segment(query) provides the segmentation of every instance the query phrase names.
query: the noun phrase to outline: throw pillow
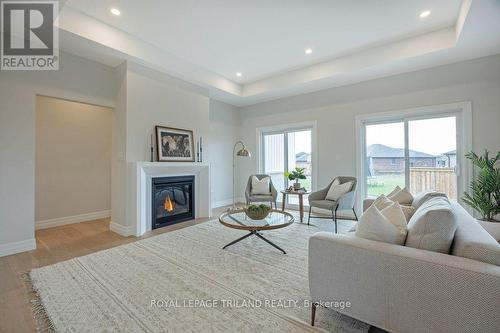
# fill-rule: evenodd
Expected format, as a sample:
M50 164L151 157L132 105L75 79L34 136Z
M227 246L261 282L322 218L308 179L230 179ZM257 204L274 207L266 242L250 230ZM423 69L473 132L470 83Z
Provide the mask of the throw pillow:
M437 252L449 254L451 245L453 241L457 225L456 219L448 199L443 197L434 197L423 203L413 216L408 224L408 235L405 246Z
M413 201L413 197L406 187L402 189L401 189L397 192L387 197L391 200L399 202L402 205L411 205Z
M395 194L401 190L401 188L397 185L390 193L385 196L389 197Z
M375 201L371 204L374 205L377 209L381 210L389 206L393 203L393 201L388 199L384 194L381 195L375 199Z
M366 210L357 224L355 234L357 237L394 244L403 245L406 237L406 221L403 213L398 203L396 202L380 211L373 205Z
M378 197L375 200L375 201L371 204L375 206L380 210L381 210L391 205L394 201L390 200L383 194ZM407 222L410 220L413 215L415 211L415 207L405 205L401 205L400 207L404 214Z
M270 179L269 177L265 177L259 180L256 176L252 176L252 184L251 193L255 195L269 195L270 193Z
M409 222L411 218L414 214L416 210L413 206L401 205L401 208L405 216L407 222Z
M342 195L351 191L353 183L352 181L341 184L337 184L333 183L332 184L325 198L326 200L337 201Z

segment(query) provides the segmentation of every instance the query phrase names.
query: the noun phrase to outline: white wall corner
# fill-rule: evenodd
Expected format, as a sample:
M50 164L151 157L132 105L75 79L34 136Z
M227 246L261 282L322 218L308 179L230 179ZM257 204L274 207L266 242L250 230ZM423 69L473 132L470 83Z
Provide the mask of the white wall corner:
M122 236L126 237L130 236L134 234L134 230L133 226L124 226L118 223L111 221L110 226L110 230Z
M6 256L36 249L36 242L35 237L31 239L24 240L22 241L12 242L4 244L0 244L0 257Z
M218 208L226 206L231 206L233 202L233 199L231 198L227 199L218 201L212 203L212 208ZM245 197L238 197L234 199L237 204L240 203L245 203L246 200Z

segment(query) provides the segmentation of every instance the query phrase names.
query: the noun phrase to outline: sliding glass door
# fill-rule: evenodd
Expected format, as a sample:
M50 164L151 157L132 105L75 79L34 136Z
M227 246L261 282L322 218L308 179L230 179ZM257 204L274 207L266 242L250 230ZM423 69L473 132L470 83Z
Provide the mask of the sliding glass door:
M312 161L312 128L307 127L293 128L261 132L261 172L270 175L274 185L278 191L284 190L294 183L283 176L285 172L293 170L297 167L304 168L306 179L300 181L301 185L308 191L312 191L312 172L313 168ZM287 204L293 205L298 204L298 200L297 196L289 195ZM277 200L281 202L283 196L279 195Z
M364 157L365 165L364 170L365 196L371 197L389 193L395 186L408 187L413 194L426 190L434 190L446 193L450 199L456 200L458 191L457 186L457 150L458 146L457 133L457 115L450 114L441 116L431 116L406 118L364 123L364 136L365 140Z

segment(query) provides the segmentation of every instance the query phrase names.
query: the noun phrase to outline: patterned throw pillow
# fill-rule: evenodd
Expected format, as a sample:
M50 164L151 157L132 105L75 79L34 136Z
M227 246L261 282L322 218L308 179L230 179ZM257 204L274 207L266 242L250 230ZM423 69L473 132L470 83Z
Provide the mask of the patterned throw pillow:
M401 189L397 192L388 196L388 199L399 202L402 205L411 205L413 201L413 197L406 187L402 189Z
M372 204L380 210L381 210L389 206L395 202L384 195L383 194L376 198L375 200ZM409 221L415 212L415 208L411 206L401 204L400 206L405 216L407 222Z

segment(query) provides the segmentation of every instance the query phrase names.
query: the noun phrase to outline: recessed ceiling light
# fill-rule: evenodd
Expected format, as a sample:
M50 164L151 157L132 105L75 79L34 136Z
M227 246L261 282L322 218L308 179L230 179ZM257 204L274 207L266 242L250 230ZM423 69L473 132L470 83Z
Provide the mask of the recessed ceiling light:
M242 73L241 72L237 72L236 75L238 77L242 77Z
M310 48L306 48L305 50L305 54L310 54L314 51Z
M426 11L421 12L419 16L421 18L425 18L427 17L432 13L428 10L424 10Z
M113 15L118 16L121 14L120 10L119 10L116 8L111 8L110 11Z

